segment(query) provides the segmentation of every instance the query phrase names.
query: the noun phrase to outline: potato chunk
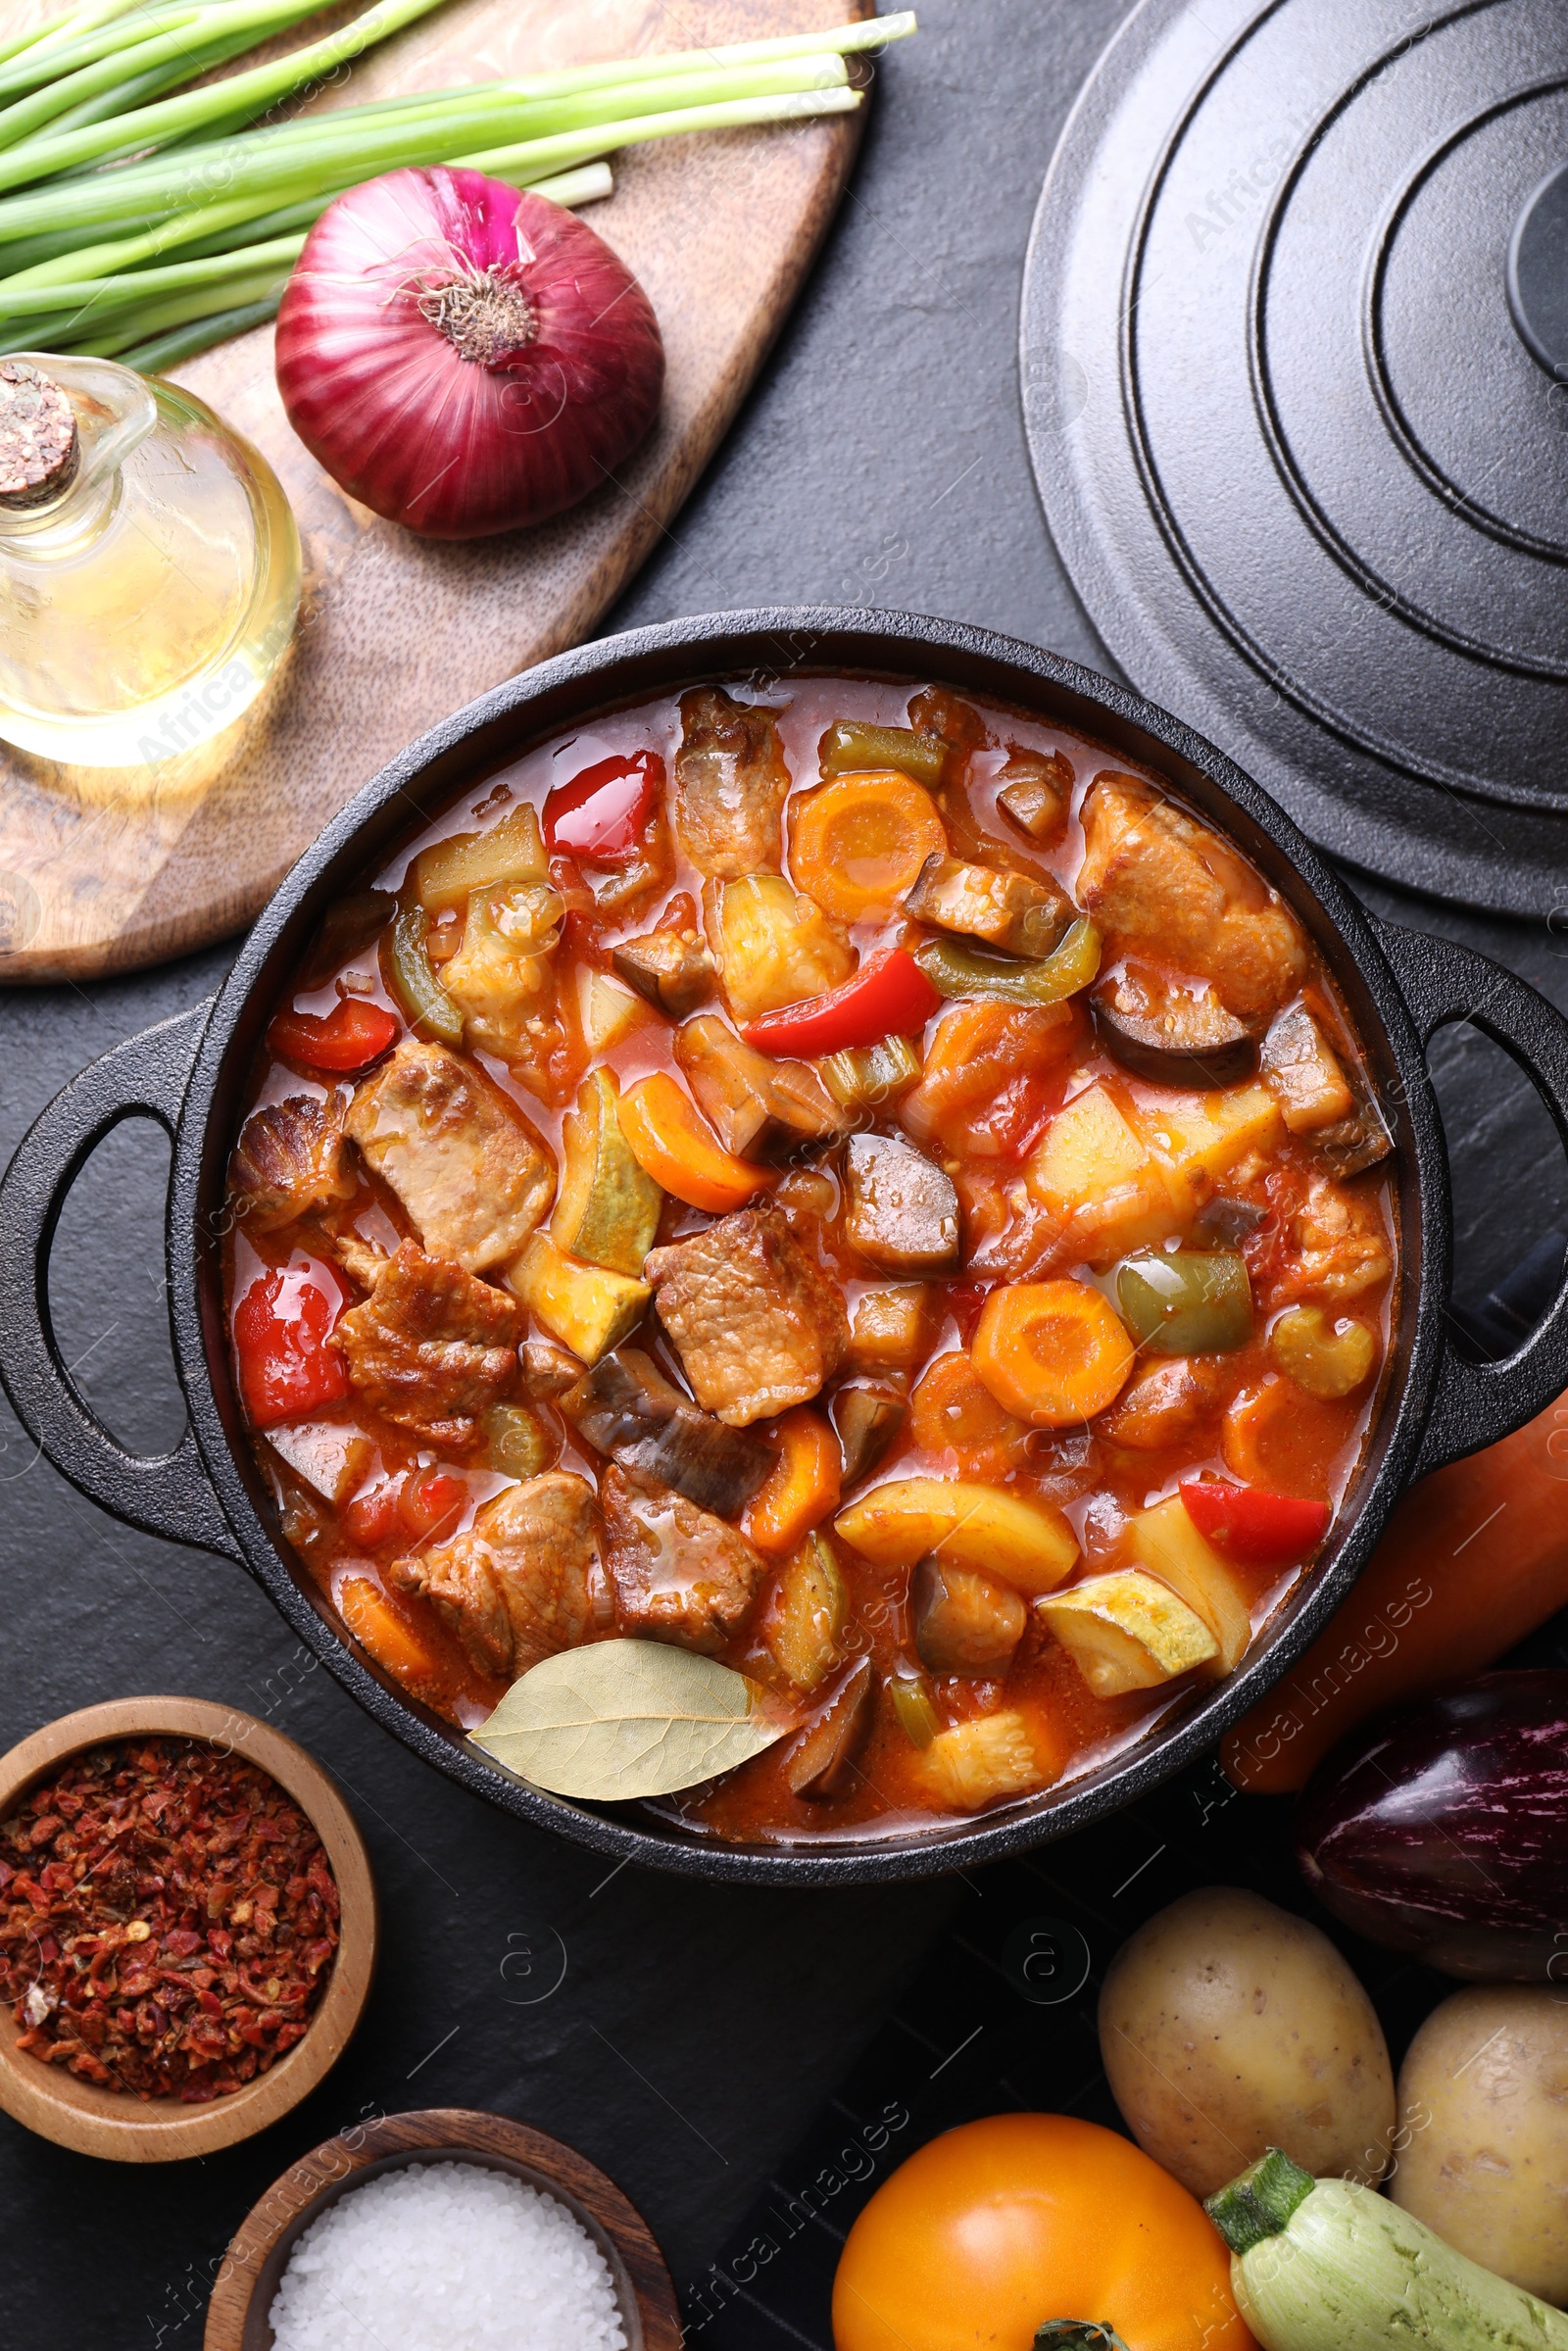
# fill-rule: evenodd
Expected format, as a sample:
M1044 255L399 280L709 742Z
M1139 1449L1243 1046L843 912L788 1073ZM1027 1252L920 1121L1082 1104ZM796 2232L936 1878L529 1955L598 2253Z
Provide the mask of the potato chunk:
M856 1302L851 1322L850 1368L865 1372L912 1371L922 1362L934 1345L939 1325L930 1285L920 1282L866 1290Z
M1079 1094L1053 1119L1025 1167L1026 1188L1045 1205L1063 1230L1064 1246L1095 1265L1108 1264L1132 1250L1182 1233L1196 1209L1188 1181L1139 1135L1107 1090L1097 1084Z
M1052 1591L1070 1571L1080 1554L1076 1539L1063 1515L1049 1504L977 1482L911 1477L880 1486L839 1514L834 1528L844 1541L881 1566L911 1565L925 1553L998 1577L1027 1597Z
M1163 1584L1140 1570L1127 1569L1092 1577L1038 1603L1037 1614L1073 1658L1095 1697L1107 1698L1160 1684L1218 1657L1219 1643L1199 1615Z
M743 1024L767 1012L826 993L850 978L857 964L852 949L812 901L777 874L761 873L709 887L705 892L705 915L709 939L719 966L721 989L733 1018Z

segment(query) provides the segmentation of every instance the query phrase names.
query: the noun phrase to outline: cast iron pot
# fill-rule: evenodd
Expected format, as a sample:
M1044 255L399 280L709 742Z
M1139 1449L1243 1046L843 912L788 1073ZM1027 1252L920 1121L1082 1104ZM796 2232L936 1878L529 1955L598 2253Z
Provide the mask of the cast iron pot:
M723 615L635 632L561 657L514 679L436 727L371 781L303 856L263 913L218 998L124 1042L65 1088L25 1136L0 1187L0 1375L22 1420L52 1462L99 1505L133 1526L213 1552L255 1575L299 1636L374 1718L441 1772L512 1812L615 1857L710 1878L803 1884L916 1877L1014 1852L1079 1828L1144 1794L1215 1740L1300 1654L1354 1583L1408 1480L1513 1431L1568 1387L1568 1280L1535 1334L1506 1361L1483 1367L1454 1352L1446 1317L1451 1249L1447 1166L1422 1047L1441 1024L1470 1018L1525 1066L1568 1143L1568 1027L1541 997L1507 971L1462 948L1369 919L1273 802L1205 740L1114 683L1028 646L925 617L805 608ZM326 905L476 779L592 713L714 679L773 682L813 671L942 682L1052 717L1162 774L1236 840L1297 912L1343 989L1396 1142L1402 1259L1382 1405L1325 1555L1268 1626L1242 1669L1081 1780L993 1815L876 1842L736 1846L701 1840L634 1807L589 1809L519 1783L396 1687L334 1631L281 1535L276 1508L249 1453L231 1374L220 1285L225 1171L250 1060ZM89 1152L122 1119L153 1117L172 1138L166 1245L172 1341L191 1425L170 1455L137 1459L114 1442L73 1387L48 1321L46 1260L63 1200Z

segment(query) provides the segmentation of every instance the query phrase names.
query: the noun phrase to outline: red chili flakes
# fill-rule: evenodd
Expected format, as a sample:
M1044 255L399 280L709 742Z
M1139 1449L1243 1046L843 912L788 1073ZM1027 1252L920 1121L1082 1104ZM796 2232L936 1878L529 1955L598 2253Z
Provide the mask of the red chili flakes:
M101 1747L74 1758L0 1825L0 1998L12 2003L22 2050L98 2083L141 2097L208 2102L252 2081L304 2036L338 1945L339 1891L315 1829L294 1801L254 1763L196 1742L162 1738Z

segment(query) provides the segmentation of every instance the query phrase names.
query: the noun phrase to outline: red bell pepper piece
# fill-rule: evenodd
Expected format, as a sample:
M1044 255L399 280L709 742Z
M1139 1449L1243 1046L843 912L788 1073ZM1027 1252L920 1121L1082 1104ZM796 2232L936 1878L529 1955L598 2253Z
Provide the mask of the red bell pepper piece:
M889 1035L917 1035L942 1004L943 1000L907 951L894 948L870 956L853 978L828 993L774 1011L744 1027L741 1033L751 1045L775 1056L814 1056L875 1044Z
M656 752L645 750L629 756L608 758L586 768L568 783L551 790L543 807L543 831L552 855L571 857L591 865L620 865L629 862L636 855L664 778L664 761Z
M1333 1512L1327 1502L1276 1494L1214 1480L1181 1484L1180 1493L1186 1511L1200 1534L1218 1550L1245 1565L1263 1568L1294 1563L1303 1557L1326 1532Z
M345 1306L345 1297L330 1268L309 1256L296 1256L286 1268L271 1268L250 1286L235 1310L233 1327L242 1395L252 1425L263 1429L349 1396L350 1380L342 1352L326 1344Z
M386 1053L398 1038L402 1025L388 1009L365 1000L345 998L325 1016L291 1009L274 1018L268 1033L271 1051L307 1067L340 1073L360 1071Z

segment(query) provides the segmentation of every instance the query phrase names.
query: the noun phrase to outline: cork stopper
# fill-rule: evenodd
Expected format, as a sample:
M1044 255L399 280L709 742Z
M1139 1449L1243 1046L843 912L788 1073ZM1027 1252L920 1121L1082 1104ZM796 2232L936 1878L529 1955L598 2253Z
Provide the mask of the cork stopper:
M26 362L9 358L0 362L0 510L20 511L39 505L58 495L73 479L79 462L80 449L75 417L68 397L54 382Z

